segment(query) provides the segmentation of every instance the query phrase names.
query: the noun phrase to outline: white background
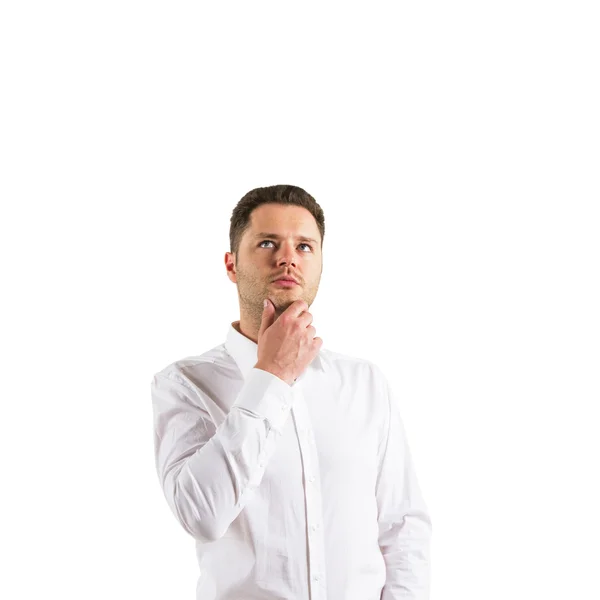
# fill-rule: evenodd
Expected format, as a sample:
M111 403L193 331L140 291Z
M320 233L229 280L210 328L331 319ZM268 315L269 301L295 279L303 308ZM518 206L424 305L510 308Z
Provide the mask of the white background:
M203 352L224 341L230 322L239 318L236 289L224 274L230 217L236 202L253 187L282 183L303 186L325 211L324 266L320 289L311 311L326 348L375 361L393 382L433 525L432 600L599 599L600 524L598 491L599 313L600 24L592 2L555 2L263 3L141 2L3 2L0 11L0 165L2 281L2 490L1 495L2 599L193 599L197 574L193 541L171 515L154 470L150 384L153 374L174 360Z

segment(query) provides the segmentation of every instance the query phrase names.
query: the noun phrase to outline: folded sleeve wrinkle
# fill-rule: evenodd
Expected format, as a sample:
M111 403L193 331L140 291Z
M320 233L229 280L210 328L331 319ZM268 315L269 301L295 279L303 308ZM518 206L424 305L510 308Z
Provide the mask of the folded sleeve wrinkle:
M249 373L231 409L217 428L205 406L211 400L176 374L157 373L151 383L151 393L154 417L154 445L156 470L167 501L173 513L185 530L196 539L205 542L214 541L222 537L248 501L248 493L257 487L289 415L293 399L293 389L283 380L264 370L253 368Z
M387 416L380 446L379 467L376 489L378 512L379 545L386 564L387 577L380 600L428 600L430 589L430 542L432 526L428 508L423 498L417 478L400 412L389 382L382 372L378 371L380 378L380 391L387 404Z

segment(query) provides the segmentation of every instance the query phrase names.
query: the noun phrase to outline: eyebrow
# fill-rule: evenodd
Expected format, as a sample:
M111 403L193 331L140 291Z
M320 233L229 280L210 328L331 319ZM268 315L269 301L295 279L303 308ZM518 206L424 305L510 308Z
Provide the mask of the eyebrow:
M280 239L283 237L276 234L272 233L261 232L254 235L254 239L263 238L267 238ZM303 241L308 241L314 243L312 244L318 245L318 242L314 239L309 237L303 236L297 236L296 239Z

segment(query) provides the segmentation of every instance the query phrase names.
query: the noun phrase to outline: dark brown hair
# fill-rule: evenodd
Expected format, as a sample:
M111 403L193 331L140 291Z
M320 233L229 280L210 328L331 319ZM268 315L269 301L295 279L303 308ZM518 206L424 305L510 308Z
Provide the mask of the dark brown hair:
M251 214L255 208L263 204L272 203L287 205L296 205L307 209L314 217L321 235L321 248L322 248L325 231L324 213L315 199L302 188L291 185L275 185L271 186L255 188L244 195L237 204L232 213L230 221L230 252L238 254L240 242L245 231L249 228Z

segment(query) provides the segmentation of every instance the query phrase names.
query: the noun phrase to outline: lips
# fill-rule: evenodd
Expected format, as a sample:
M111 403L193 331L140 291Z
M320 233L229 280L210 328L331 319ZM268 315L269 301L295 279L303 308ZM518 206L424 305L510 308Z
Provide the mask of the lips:
M296 283L298 283L295 279L287 276L283 277L281 277L275 280L276 281L288 281Z

